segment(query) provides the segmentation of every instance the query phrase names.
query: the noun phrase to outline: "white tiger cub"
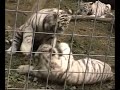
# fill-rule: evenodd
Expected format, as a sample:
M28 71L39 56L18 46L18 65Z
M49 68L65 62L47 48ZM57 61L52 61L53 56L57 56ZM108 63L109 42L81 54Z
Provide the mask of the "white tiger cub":
M39 52L45 52L43 53L39 53L35 54L36 58L37 60L38 58L39 63L37 68L35 67L34 66L34 70L38 70L36 69L43 70L37 72L31 71L33 70L33 66L30 66L30 73L28 74L44 78L47 78L48 73L47 70L50 69L50 75L49 80L54 80L60 82L64 82L65 79L65 77L68 84L82 84L84 81L84 84L92 84L100 81L104 81L111 78L113 75L112 70L111 72L111 68L106 62L105 65L105 69L104 66L104 62L95 59L87 58L86 58L78 60L70 60L70 66L67 72L68 60L66 60L62 58L63 56L60 56L58 54L58 50L56 48L52 48L52 46L47 44L42 44L38 49ZM20 65L18 68L18 72L22 74L24 74L28 73L29 65ZM87 60L90 60L88 61L87 70L86 68ZM51 54L50 54L53 49L53 53L51 57ZM67 79L66 77L66 71L67 73ZM66 53L66 54L70 54L68 53L70 52ZM49 67L49 63L50 61L50 65ZM85 74L85 70L86 70L86 74ZM84 74L85 76L85 78L84 79ZM61 51L64 52L64 51L65 50ZM65 56L64 54L64 58ZM66 57L68 57L67 55ZM104 72L103 70L104 68ZM45 72L42 72L43 71Z
M99 1L94 2L96 3L90 2L81 2L80 7L80 8L77 12L77 14L85 15L89 15L95 17L95 15L98 17L105 18L107 15L112 16L114 15L111 13L111 5L109 4L105 4Z
M98 17L106 18L105 17L106 14L110 14L111 12L111 5L109 4L105 4L99 1L96 1L96 2L92 4L91 9L92 7L92 15L96 16L95 15Z
M34 14L21 26L20 27L18 32L16 32L16 34L13 40L12 46L7 50L8 52L6 53L10 54L11 52L10 53L11 49L14 55L15 53L15 51L22 50L24 54L28 55L30 54L32 45L33 45L33 50L36 51L38 49L39 45L43 44L41 43L53 44L54 48L56 44L56 38L57 38L56 34L55 35L53 34L43 34L35 33L35 37L34 34L34 32L40 32L53 33L62 33L68 26L71 19L71 16L64 11L65 10L60 10L56 8L50 8L48 9L43 9ZM34 42L33 44L33 40L34 38ZM57 25L56 23L57 20ZM57 26L57 30L56 28Z

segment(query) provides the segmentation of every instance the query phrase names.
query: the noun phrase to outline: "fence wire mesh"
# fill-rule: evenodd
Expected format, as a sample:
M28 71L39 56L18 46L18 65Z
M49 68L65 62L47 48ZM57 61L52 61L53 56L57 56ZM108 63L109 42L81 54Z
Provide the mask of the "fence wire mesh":
M97 59L107 63L111 65L114 72L114 68L115 54L114 56L115 48L115 44L114 40L115 38L114 34L114 30L113 26L115 17L114 19L113 17L111 22L107 22L97 21L97 17L96 14L94 20L77 20L77 14L74 14L75 18L74 21L71 21L69 26L67 30L62 34L58 33L36 32L36 30L33 31L33 37L32 44L34 41L35 34L41 34L39 35L45 34L50 35L48 34L60 35L59 40L62 41L69 43L72 54L75 58L77 61L81 58L88 57ZM5 79L6 87L5 85L6 90L46 90L44 89L55 90L57 89L64 90L110 90L110 88L114 86L114 80L113 80L109 82L101 82L97 84L90 85L86 85L84 81L80 86L68 85L67 82L67 74L72 73L85 73L84 76L83 80L85 79L85 75L88 73L94 73L92 72L87 72L87 70L89 59L87 61L86 68L85 72L68 72L70 65L70 57L69 57L67 69L65 75L65 80L63 84L58 85L55 83L51 81L49 81L50 75L49 77L51 70L46 71L38 70L32 70L35 72L39 72L37 71L44 72L48 72L48 74L46 80L40 80L39 82L35 80L30 81L29 79L31 78L28 72L27 76L23 75L19 75L16 71L18 66L23 64L34 65L34 62L32 61L33 53L44 53L42 52L37 52L33 51L33 44L32 45L32 46L29 60L25 60L25 56L20 52L25 53L22 51L14 51L17 52L14 56L11 49L11 54L9 56L6 52L5 63ZM6 13L5 18L6 23L6 28L5 32L6 34L5 38L8 39L14 39L17 32L30 33L32 32L22 31L18 31L18 27L20 26L30 17L31 13L39 13L38 11L43 8L53 8L57 6L58 10L66 6L73 8L76 12L80 7L80 4L83 0L55 0L6 0L6 5L5 9ZM9 47L6 43L6 50ZM61 72L59 71L51 71L53 72ZM35 10L32 10L34 6ZM57 27L57 21L56 23L56 29ZM104 69L103 71L101 74L103 75ZM51 52L51 56L52 54L54 52ZM49 61L49 65L51 64ZM105 65L104 63L104 67L105 69ZM42 4L43 2L44 6ZM37 19L37 14L36 17ZM11 45L13 44L12 42ZM53 49L53 44L52 47ZM30 66L29 69L30 71Z

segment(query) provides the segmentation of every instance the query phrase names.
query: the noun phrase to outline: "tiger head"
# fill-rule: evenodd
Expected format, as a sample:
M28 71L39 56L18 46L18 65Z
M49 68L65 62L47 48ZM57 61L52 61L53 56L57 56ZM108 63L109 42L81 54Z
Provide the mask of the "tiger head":
M71 16L68 14L60 12L61 13L56 14L58 13L49 14L45 19L46 22L44 26L46 31L48 32L55 33L53 32L57 33L61 33L65 31L68 27L69 23L71 19Z
M106 4L105 13L106 14L110 13L111 11L111 5L110 4Z
M54 58L58 59L58 54L56 53L58 53L57 49L52 47L51 45L47 44L43 44L41 45L40 45L37 51L39 53L35 53L35 58L39 58L42 62L48 63L50 60L54 60L52 59Z
M81 2L80 5L79 10L77 10L76 14L85 15L90 15L92 10L91 5L92 7L93 2Z

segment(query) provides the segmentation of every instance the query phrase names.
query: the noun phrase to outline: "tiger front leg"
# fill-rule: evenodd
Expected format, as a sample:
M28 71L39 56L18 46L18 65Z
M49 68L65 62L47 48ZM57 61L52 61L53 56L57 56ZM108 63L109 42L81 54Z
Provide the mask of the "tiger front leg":
M32 44L33 46L32 41L33 37L31 36L32 37L28 37L24 38L24 39L21 45L20 50L22 53L28 56L30 55L32 48Z
M28 29L27 27L25 31L27 32L24 32L23 37L23 39L20 49L21 52L26 55L29 56L32 50L33 42L34 37L33 36L33 29L30 27L28 27Z
M17 71L19 74L27 75L29 73L30 76L29 77L30 80L32 80L32 81L36 81L37 79L36 77L33 77L33 76L36 76L36 72L32 71L34 68L33 66L30 66L30 65L21 65L18 67ZM35 79L36 79L36 80Z
M42 75L39 71L35 71L35 67L34 66L26 65L20 65L17 69L17 73L18 73L22 75L28 75L29 72L29 79L33 79L31 80L35 81L39 78L43 77L42 76ZM39 69L43 71L45 69ZM36 80L35 80L35 79L36 79Z
M14 54L16 53L16 50L17 52L20 48L20 46L22 41L22 37L23 33L21 32L16 32L15 36L11 43L12 43L11 47L5 51L7 51L7 54L12 54L10 53Z
M17 49L14 45L12 46L8 49L6 50L7 52L7 54L12 54L10 53L14 54L17 52L14 52L18 50Z
M7 54L12 54L10 53L14 54L17 52L14 52L20 50L21 45L22 41L23 43L24 37L23 38L24 31L30 31L28 32L32 31L32 28L29 26L27 26L23 24L23 25L19 27L21 28L17 29L17 32L16 32L12 42L12 44L10 48L6 50L7 52Z

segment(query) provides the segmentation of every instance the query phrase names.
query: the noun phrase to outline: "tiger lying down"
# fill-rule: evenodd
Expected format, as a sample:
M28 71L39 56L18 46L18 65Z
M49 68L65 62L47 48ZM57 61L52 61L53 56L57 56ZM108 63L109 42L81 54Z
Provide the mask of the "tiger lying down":
M41 45L43 43L49 44L53 44L53 47L55 47L56 43L57 34L53 34L56 33L63 33L63 31L67 29L68 26L71 19L71 17L66 11L57 9L58 8L51 8L47 9L43 9L39 11L36 13L35 13L19 28L18 33L17 31L13 40L13 42L11 46L7 51L9 51L6 53L10 54L12 50L13 55L14 54L16 53L14 52L19 50L23 52L23 54L28 55L30 54L32 46L33 44L33 51L36 51L38 49L39 45ZM39 33L35 33L35 34L34 36L34 32L45 32L50 34Z
M21 65L18 67L17 73L18 72L21 74L27 74L29 69L29 75L30 75L43 78L47 78L48 73L48 69L50 69L50 73L49 80L51 80L63 83L65 81L65 77L68 84L71 84L78 85L83 83L84 81L84 84L92 84L97 82L102 81L108 80L112 78L113 74L111 70L111 68L106 62L105 65L105 69L104 66L104 62L94 59L89 58L85 58L78 60L74 60L73 56L71 55L70 56L68 55L73 53L70 53L70 49L68 45L69 44L64 43L60 43L56 49L51 47L53 46L46 44L41 45L38 49L37 51L42 52L44 53L36 53L35 55L35 59L37 59L38 63L38 65L37 66ZM62 55L58 55L58 52L57 48L62 52ZM69 68L67 72L68 61L70 60L69 64ZM88 61L87 69L86 70L87 59ZM32 70L34 70L42 70L36 72ZM67 79L66 76L66 71L67 73ZM54 53L50 54L52 50L52 52ZM85 74L85 69L87 73ZM84 74L85 75L85 79L84 76ZM49 64L50 61L50 66ZM30 70L29 68L30 66Z
M96 17L103 18L109 17L113 17L114 16L112 12L111 14L111 5L109 4L105 4L99 1L95 1L97 2L81 2L80 4L79 11L78 9L76 13L80 15L88 15L92 17L95 17L96 14Z

